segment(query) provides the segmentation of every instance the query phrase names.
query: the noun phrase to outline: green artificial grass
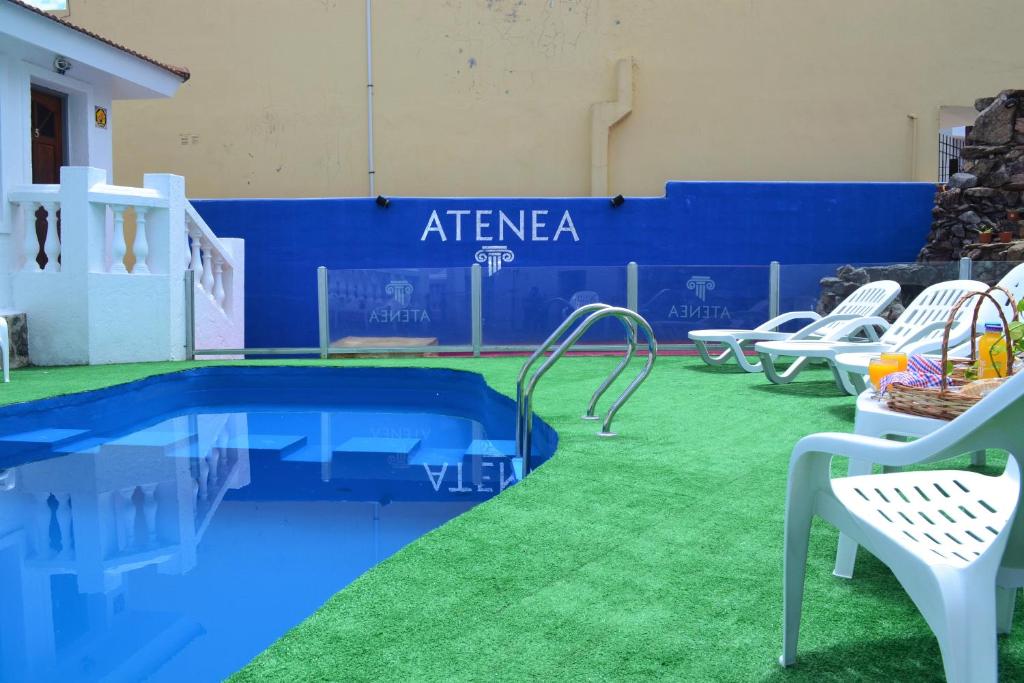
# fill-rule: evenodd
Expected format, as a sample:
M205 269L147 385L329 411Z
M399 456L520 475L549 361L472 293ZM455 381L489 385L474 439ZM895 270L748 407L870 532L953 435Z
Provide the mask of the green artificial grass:
M561 433L558 454L526 480L414 542L355 581L234 676L233 681L474 680L610 680L761 681L944 680L936 639L889 571L862 550L853 581L831 576L837 533L819 520L813 529L798 666L780 669L782 526L788 459L795 441L811 432L852 430L854 399L837 392L827 371L811 370L790 386L772 386L763 377L725 368L708 368L694 358L660 357L651 377L617 416L615 440L596 437L597 424L579 419L593 388L617 361L610 357L574 357L561 360L540 384L535 403L539 414ZM3 393L10 401L99 387L195 364L161 364L16 371ZM331 361L338 364L451 367L481 372L495 389L511 394L521 358L467 359ZM1000 639L1001 678L1024 680L1024 640L1018 632ZM999 459L991 458L987 473L998 474ZM942 466L967 467L966 457Z

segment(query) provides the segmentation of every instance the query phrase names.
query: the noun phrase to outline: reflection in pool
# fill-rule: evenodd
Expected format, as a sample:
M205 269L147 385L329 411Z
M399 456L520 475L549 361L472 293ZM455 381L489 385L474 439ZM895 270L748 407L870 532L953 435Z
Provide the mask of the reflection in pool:
M513 457L514 404L490 389L477 374L442 370L351 368L237 368L196 369L104 390L0 409L0 570L0 681L218 680L235 671L353 579L412 540L515 483L521 475L519 460ZM535 463L553 454L558 435L538 420Z

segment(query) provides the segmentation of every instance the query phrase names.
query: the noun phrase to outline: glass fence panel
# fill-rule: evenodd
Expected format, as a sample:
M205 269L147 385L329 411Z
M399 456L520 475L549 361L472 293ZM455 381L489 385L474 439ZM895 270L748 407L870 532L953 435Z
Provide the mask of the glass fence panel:
M651 325L660 344L690 343L687 335L691 330L713 328L752 328L768 319L769 303L769 266L704 266L700 265L660 266L641 266L638 270L638 311Z
M483 345L536 345L542 343L572 311L585 304L599 302L622 307L626 306L626 269L625 265L604 267L506 267L483 277ZM604 319L593 326L579 341L585 344L623 343L624 335L621 323Z
M956 261L930 263L856 264L783 264L780 268L780 312L810 310L824 314L832 310L846 297L862 285L872 281L891 280L898 282L901 287L900 301L905 307L929 285L959 278L960 264Z
M456 268L358 269L332 270L328 272L328 315L331 347L379 347L467 345L471 343L471 299L470 268Z

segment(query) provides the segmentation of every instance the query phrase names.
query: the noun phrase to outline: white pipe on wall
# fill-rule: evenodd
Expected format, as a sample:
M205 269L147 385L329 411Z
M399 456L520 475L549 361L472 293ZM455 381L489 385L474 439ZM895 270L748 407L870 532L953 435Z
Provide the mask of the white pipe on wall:
M375 183L373 109L373 67L372 44L372 0L366 0L365 7L366 29L366 44L367 84L367 134L368 156L368 174L369 188L368 195L372 197L376 195Z

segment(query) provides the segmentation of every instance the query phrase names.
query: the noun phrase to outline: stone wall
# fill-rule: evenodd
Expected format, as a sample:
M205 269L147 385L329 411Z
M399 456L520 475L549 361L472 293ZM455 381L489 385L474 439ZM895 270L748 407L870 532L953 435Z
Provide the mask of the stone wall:
M1024 260L1024 241L1020 241L1022 226L1020 218L1010 216L1007 212L1024 212L1024 90L1005 90L995 97L976 100L975 107L980 113L973 128L968 133L962 153L962 170L951 177L949 183L937 193L931 230L926 244L919 254L918 261L945 261L966 256L977 259L996 260ZM979 249L979 234L988 228L994 233L1009 231L1016 242L987 249Z
M10 341L10 359L12 368L19 368L29 364L28 347L28 335L26 315L22 313L15 313L11 314L0 314L7 321Z

